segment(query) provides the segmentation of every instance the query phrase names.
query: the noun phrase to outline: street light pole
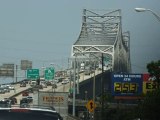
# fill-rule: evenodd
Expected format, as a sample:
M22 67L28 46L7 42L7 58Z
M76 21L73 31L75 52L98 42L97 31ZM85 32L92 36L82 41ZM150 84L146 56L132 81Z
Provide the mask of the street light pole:
M101 116L102 118L100 119L104 120L104 79L103 81L104 77L103 79L104 71L103 65L104 67L104 65L103 52L101 58L102 56L101 60L102 58L102 70L101 83L101 100L102 98L101 103Z
M16 65L16 84L17 82L17 75L18 65Z
M95 104L95 73L96 69L95 62L94 63L94 72L93 85L93 101ZM93 120L95 120L95 109L93 112Z
M77 64L77 79L76 77L77 83L76 81L77 85L76 83L77 87L76 85L77 89L76 95L77 94L79 94L79 62L78 60L76 66Z
M141 8L135 8L135 11L138 12L143 12L148 11L151 12L160 22L160 15L159 15L152 10L151 9Z
M76 73L76 56L74 59L74 74L73 87L73 111L72 115L75 116L75 93L76 95L75 91L76 89L75 85L76 79L75 81Z

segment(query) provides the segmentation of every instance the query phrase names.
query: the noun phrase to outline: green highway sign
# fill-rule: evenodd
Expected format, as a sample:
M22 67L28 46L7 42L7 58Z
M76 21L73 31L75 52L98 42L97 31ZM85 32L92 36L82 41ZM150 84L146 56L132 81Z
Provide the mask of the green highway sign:
M48 80L53 80L54 78L54 68L50 67L51 68L47 68L45 71L45 79Z
M39 69L28 69L27 72L27 79L38 79L39 77Z

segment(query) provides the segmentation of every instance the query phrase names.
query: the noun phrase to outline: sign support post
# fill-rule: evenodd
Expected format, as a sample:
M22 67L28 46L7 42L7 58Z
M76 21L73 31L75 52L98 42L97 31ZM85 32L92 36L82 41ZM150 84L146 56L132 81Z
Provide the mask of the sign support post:
M72 112L73 116L75 116L75 91L76 87L75 89L75 83L76 71L76 57L74 60L74 74L73 87L73 114Z

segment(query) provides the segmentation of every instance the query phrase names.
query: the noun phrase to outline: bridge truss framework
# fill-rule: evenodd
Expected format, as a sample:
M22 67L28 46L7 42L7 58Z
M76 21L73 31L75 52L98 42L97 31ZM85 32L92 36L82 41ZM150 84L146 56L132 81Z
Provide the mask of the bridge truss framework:
M90 10L84 9L83 12L82 21L82 25L81 29L80 34L77 40L72 46L71 57L83 60L82 59L86 60L87 58L90 59L94 60L101 61L101 60L102 53L105 59L105 65L112 69L112 71L117 72L131 72L130 51L130 35L129 31L122 33L122 24L121 20L122 18L121 14L121 10Z

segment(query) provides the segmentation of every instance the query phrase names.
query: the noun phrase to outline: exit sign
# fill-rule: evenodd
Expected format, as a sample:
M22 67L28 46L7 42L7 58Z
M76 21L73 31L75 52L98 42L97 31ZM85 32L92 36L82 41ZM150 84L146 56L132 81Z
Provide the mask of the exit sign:
M27 79L38 79L39 77L39 69L28 69L27 72Z

